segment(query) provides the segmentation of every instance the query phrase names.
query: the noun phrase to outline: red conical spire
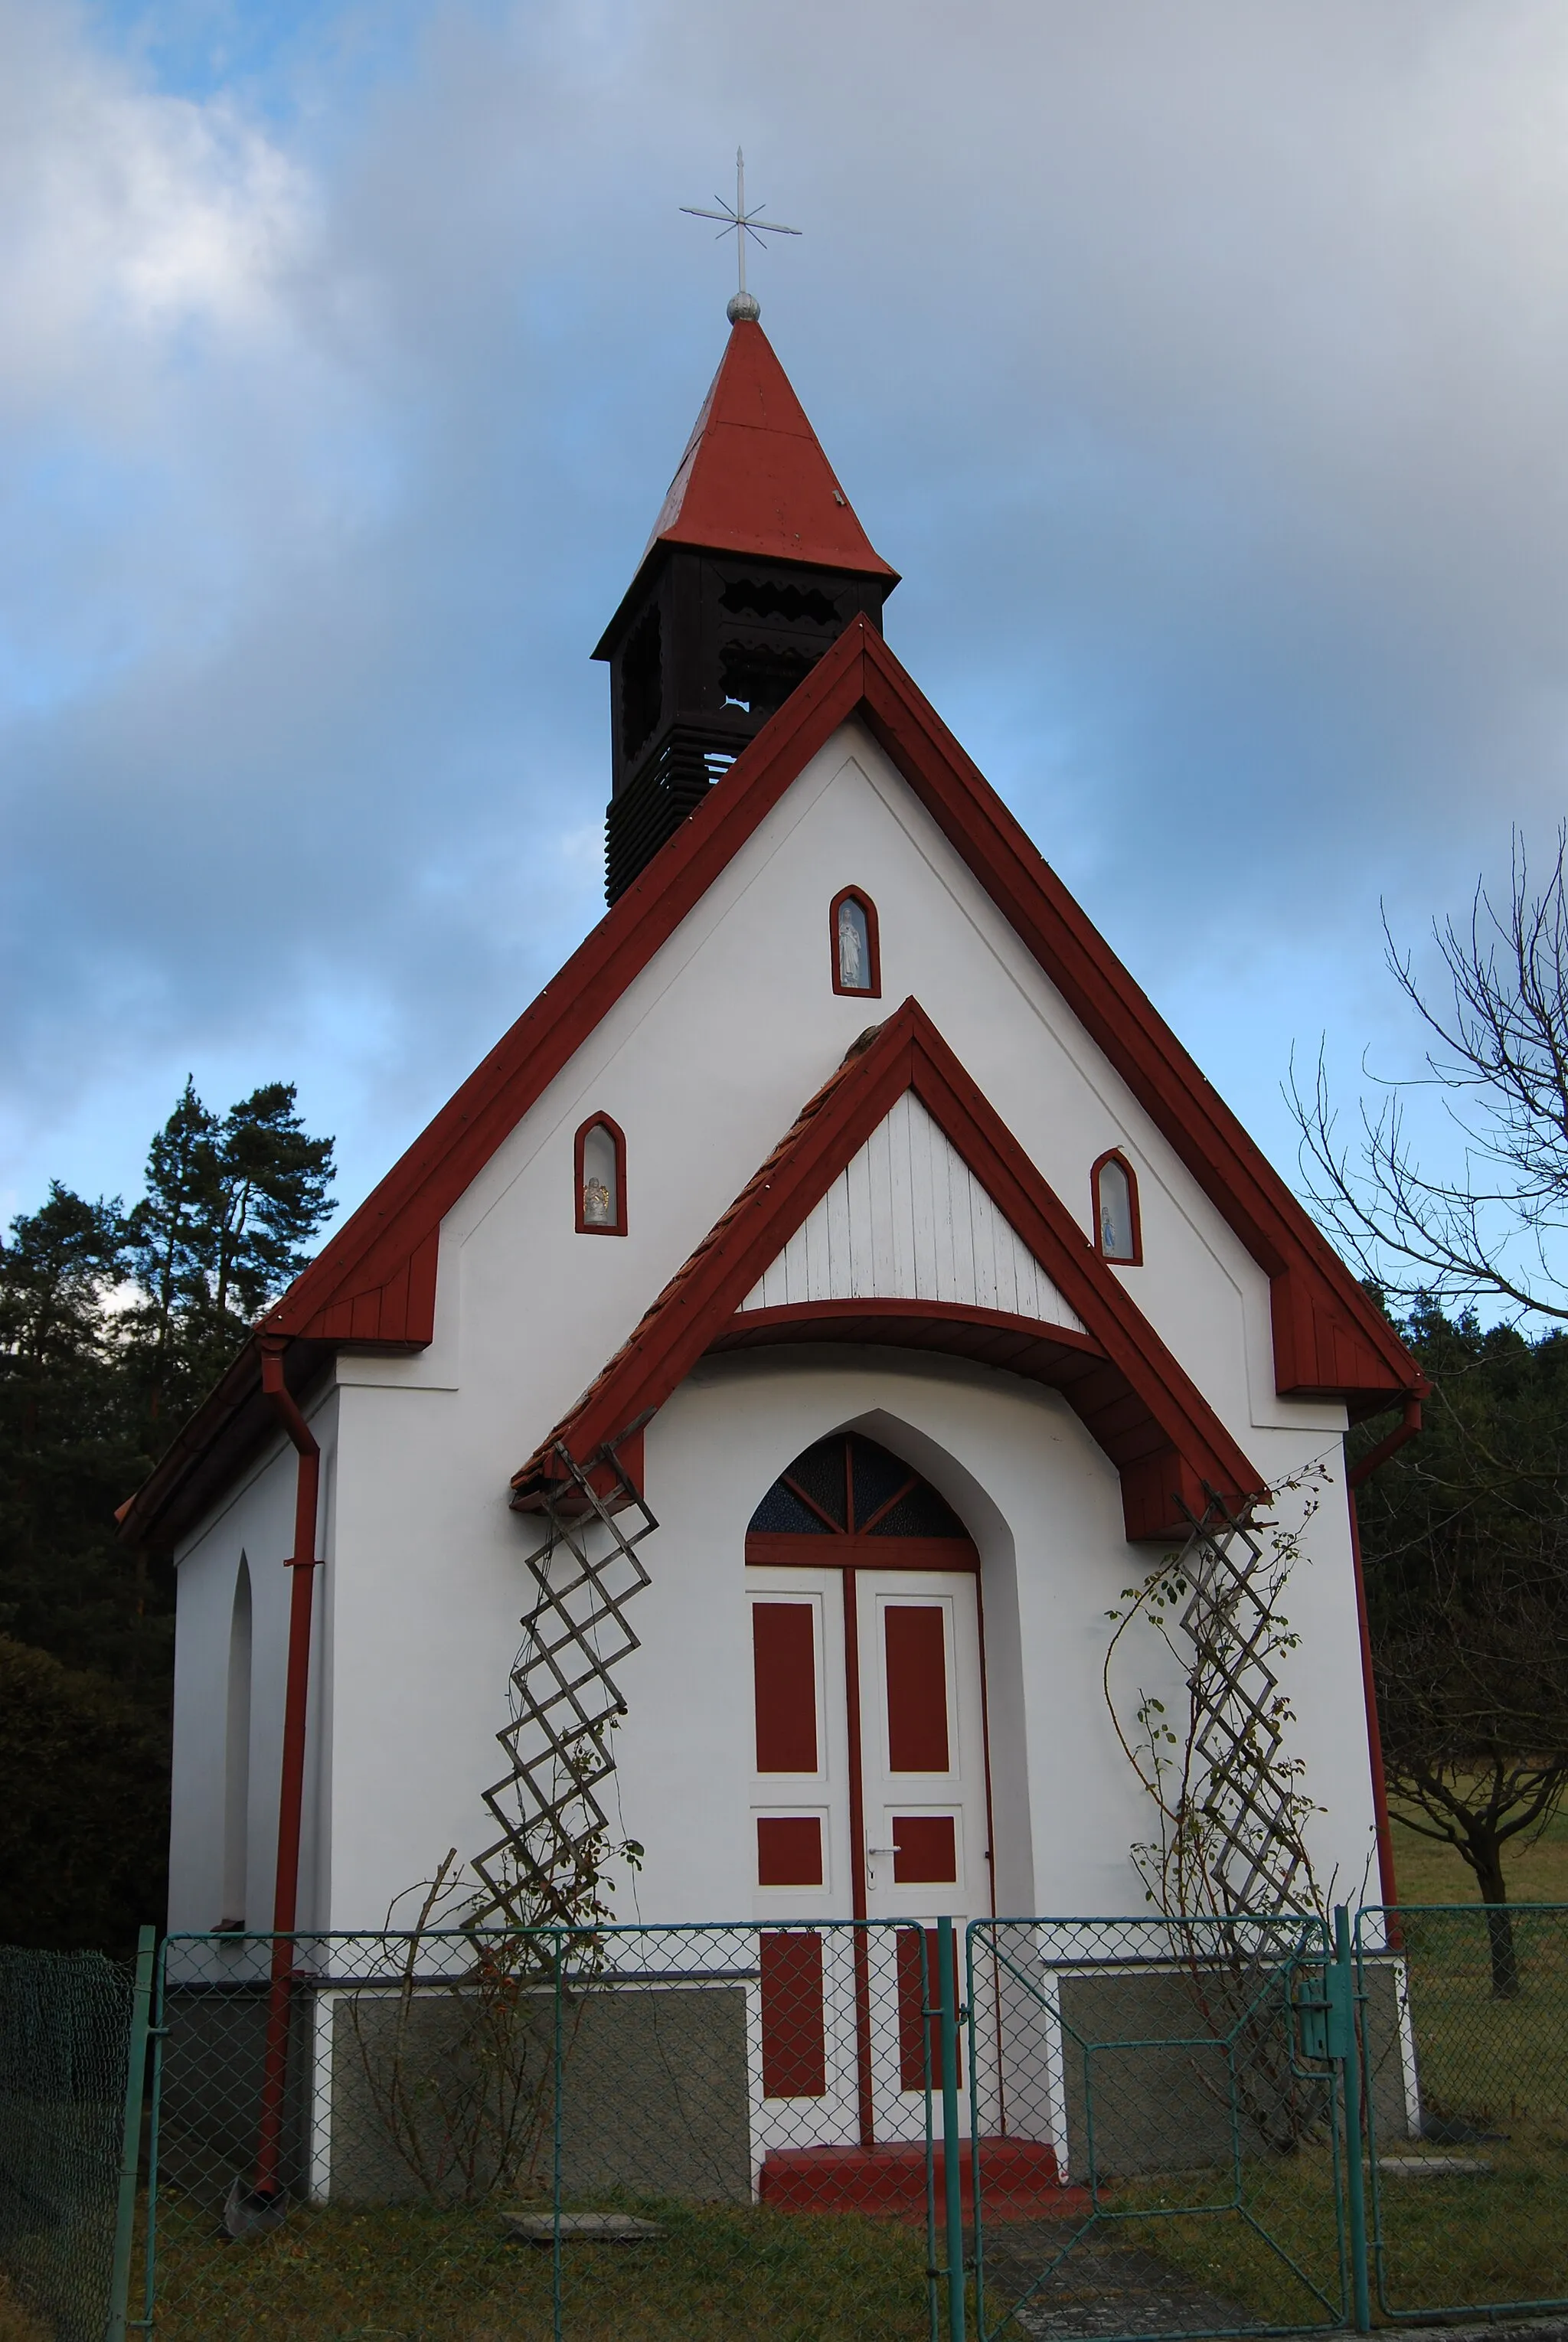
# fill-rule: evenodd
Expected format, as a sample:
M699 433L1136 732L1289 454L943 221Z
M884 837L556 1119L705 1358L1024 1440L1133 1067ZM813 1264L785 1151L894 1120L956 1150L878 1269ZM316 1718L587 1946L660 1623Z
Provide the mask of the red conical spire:
M896 575L870 545L760 324L744 318L736 322L648 545L663 542L896 579Z

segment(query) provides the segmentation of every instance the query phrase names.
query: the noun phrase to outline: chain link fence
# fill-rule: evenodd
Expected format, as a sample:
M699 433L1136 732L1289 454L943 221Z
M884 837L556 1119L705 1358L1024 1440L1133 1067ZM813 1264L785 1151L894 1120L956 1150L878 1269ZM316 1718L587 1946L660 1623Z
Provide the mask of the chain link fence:
M158 2337L329 2342L579 2342L749 2337L1144 2337L1291 2330L1563 2306L1568 2266L1568 1909L1362 1911L1353 1943L1311 1919L975 1922L962 1939L907 1922L169 1939L156 1980L157 2075L134 2306ZM90 1956L0 1953L0 2267L55 2342L117 2342L114 2276L131 2248L121 2131L135 2026L130 1971Z
M1138 2335L1340 2326L1347 2316L1347 2257L1340 2178L1343 2110L1328 2021L1331 1943L1318 1920L1008 1920L971 1926L968 1956L978 2330L982 2337L1078 2333ZM1017 2177L1034 2178L1020 2139L1047 2142L1062 2187L1049 2219L1018 2202ZM1370 2001L1385 2003L1384 2025L1396 2025L1394 1995L1374 1982Z
M148 2310L159 2338L394 2336L486 2342L551 2337L774 2337L785 2332L899 2338L939 2332L941 2146L933 2137L934 1932L914 1926L815 1924L295 1937L180 1937L166 1944L160 1987L158 2106L146 2269Z
M1568 2308L1568 1909L1556 1906L1366 1908L1358 1915L1357 1941L1363 1977L1383 1969L1397 1979L1399 2024L1393 2033L1363 2028L1367 2103L1367 2194L1374 2297L1381 2315L1393 2318Z
M145 2029L145 1981L138 2025L138 1968L91 1951L60 1952L0 1947L0 2312L28 2342L105 2342L124 2313ZM129 2129L131 2184L122 2187ZM152 1960L149 1935L142 1965L144 1976Z

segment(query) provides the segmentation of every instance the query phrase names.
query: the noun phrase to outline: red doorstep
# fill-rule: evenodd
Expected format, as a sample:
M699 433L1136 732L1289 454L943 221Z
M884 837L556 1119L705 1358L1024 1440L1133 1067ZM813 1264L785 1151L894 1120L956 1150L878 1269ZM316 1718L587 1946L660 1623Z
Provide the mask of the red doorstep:
M769 2150L759 2177L761 2200L771 2208L801 2213L854 2212L898 2218L924 2217L925 2203L925 2149L920 2141L863 2147L851 2146ZM981 2187L987 2218L1082 2217L1091 2208L1087 2190L1061 2183L1054 2147L1041 2142L1003 2137L981 2141ZM960 2148L961 2198L966 2212L974 2210L973 2149L966 2140ZM934 2147L934 2180L940 2207L945 2166L943 2147Z

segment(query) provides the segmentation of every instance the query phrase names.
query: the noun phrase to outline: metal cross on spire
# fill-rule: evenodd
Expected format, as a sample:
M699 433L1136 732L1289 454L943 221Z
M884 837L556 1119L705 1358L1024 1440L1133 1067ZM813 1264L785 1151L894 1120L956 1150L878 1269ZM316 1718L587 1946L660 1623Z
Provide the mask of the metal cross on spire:
M760 305L747 289L745 280L746 237L750 235L764 249L763 239L766 234L800 235L803 231L762 218L762 205L748 213L745 205L744 151L736 147L736 196L733 205L715 195L716 210L682 205L681 210L690 215L724 221L719 236L734 232L737 237L738 290L727 304L726 314L731 323L755 322L760 318Z

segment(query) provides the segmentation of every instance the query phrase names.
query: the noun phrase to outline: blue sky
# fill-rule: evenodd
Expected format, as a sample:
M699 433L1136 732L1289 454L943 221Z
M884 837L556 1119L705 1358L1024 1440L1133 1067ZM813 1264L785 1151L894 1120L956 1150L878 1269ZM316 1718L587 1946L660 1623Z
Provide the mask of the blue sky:
M1378 903L1408 941L1506 866L1513 825L1544 855L1563 809L1568 696L1568 19L1555 4L1256 0L801 0L785 11L712 0L377 0L375 5L0 1L0 1216L36 1203L49 1176L126 1195L187 1070L218 1106L267 1078L295 1078L311 1127L338 1134L345 1202L359 1197L598 916L608 759L604 674L586 656L631 572L722 345L730 261L677 206L709 201L744 139L753 191L807 232L754 265L766 325L875 544L903 572L889 640L1223 1090L1287 1171L1294 1150L1278 1090L1291 1054L1327 1044L1338 1094L1353 1102L1363 1057L1404 1071L1418 1046L1383 969Z

